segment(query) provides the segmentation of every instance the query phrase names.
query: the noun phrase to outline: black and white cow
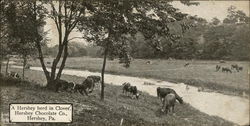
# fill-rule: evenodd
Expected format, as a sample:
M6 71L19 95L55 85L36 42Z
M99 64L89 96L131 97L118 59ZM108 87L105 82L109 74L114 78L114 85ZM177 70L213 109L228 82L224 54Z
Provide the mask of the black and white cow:
M132 86L130 83L127 82L123 83L123 93L129 94L127 93L132 94L132 100L135 96L136 99L139 99L139 95L140 95L138 91L136 86Z
M95 84L94 85L94 80L91 78L87 78L81 83L83 84L74 84L73 90L75 91L73 92L77 92L77 91L81 93L83 95L84 95L83 92L88 96L89 93L93 92Z
M21 79L19 74L16 72L10 71L12 72L8 73L10 77L16 78L17 79Z

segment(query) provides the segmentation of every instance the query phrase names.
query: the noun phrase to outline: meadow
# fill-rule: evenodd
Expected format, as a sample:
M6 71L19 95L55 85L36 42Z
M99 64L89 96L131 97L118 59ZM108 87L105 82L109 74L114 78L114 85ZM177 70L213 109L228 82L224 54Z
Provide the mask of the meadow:
M152 59L134 59L131 63L129 68L126 68L119 64L119 61L115 59L116 60L107 60L106 73L139 77L152 78L177 83L185 83L189 85L198 86L218 91L227 94L240 95L244 92L249 94L249 62L245 61L226 61L225 63L221 63L218 61L193 60L174 60ZM101 72L102 65L103 59L101 58L77 57L73 58L71 57L67 59L65 68L77 69L93 71L97 72ZM230 73L225 73L220 71L216 72L215 65L221 65L219 66L231 68L231 64L237 64L243 67L243 71L237 72L234 70ZM34 66L40 66L40 62L37 60L29 62ZM48 62L52 62L52 58L45 59L46 63ZM183 65L187 63L191 63L186 67ZM151 64L146 64L147 61L151 61ZM47 64L45 65L49 66L52 64Z
M51 125L55 126L64 125L83 125L90 126L88 125L97 126L116 126L120 124L121 119L123 119L123 126L161 126L165 125L174 126L213 126L211 125L229 126L236 125L232 123L218 117L214 116L210 116L206 114L199 111L186 103L182 104L176 103L175 113L166 115L160 111L161 107L160 100L143 92L139 100L132 99L122 93L122 87L106 84L105 91L105 100L100 102L100 91L96 89L94 91L90 96L83 96L79 93L70 93L63 91L56 93L38 85L46 81L44 76L41 71L26 70L26 81L15 80L8 78L0 78L1 84L0 94L1 98L1 104L0 109L3 113L8 114L8 108L9 103L44 103L42 102L51 103L73 103L73 121L71 124L53 123L43 124L46 125ZM75 76L63 75L62 78L68 81L82 82L84 78ZM34 125L33 123L19 123L14 125L21 125L25 126ZM11 71L15 71L21 74L21 69L10 69Z

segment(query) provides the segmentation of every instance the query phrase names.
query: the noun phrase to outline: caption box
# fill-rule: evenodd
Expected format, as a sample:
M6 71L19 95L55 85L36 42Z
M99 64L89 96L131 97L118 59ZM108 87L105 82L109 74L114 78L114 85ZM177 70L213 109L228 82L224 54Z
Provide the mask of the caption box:
M10 122L52 122L59 122L68 123L72 122L72 118L73 108L72 104L52 104L48 103L50 104L10 104L9 108L10 112Z

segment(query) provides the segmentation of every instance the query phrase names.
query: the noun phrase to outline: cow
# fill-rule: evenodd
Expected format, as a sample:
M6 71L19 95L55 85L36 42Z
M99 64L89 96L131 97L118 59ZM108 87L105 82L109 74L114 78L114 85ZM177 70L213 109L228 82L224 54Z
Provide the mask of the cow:
M238 67L238 70L241 71L243 70L243 67Z
M16 72L10 71L12 72L8 73L9 76L17 79L21 79L20 75Z
M56 89L55 89L57 93L59 90L66 91L72 91L72 90L74 86L74 82L68 82L65 80L64 80L58 79L60 80L56 80L54 81Z
M86 78L89 79L87 78L91 79L89 78L93 79L95 85L98 84L102 83L101 82L101 77L99 76L91 75Z
M176 95L172 93L168 94L167 94L163 101L162 112L166 112L166 113L170 112L171 108L172 109L172 113L174 113L174 109L176 101Z
M226 68L222 67L222 72L224 72L229 73L227 72L232 73L232 71L228 68Z
M25 69L31 69L29 68L33 65L29 64L26 64L25 67Z
M131 85L130 83L126 82L122 84L123 86L123 93L127 93Z
M239 66L236 64L232 64L231 67L232 70L235 69L237 70Z
M77 92L77 91L81 93L83 95L84 95L83 92L84 92L87 97L88 95L88 94L93 92L95 84L94 85L94 80L91 78L87 78L81 83L83 84L74 84L73 90L75 91L73 92Z
M164 88L158 87L157 90L157 97L160 98L161 102L163 102L163 101L166 96L166 95L171 93L175 94L176 99L177 99L180 104L183 104L183 99L175 92L176 91L170 88Z
M184 63L184 67L188 67L186 66L190 65L190 63L186 63L185 65Z
M136 99L139 99L139 95L141 94L139 94L136 86L131 86L131 84L127 82L126 82L122 84L123 86L123 93L129 94L128 93L132 94L132 100L135 96Z
M216 66L216 72L220 70L221 66L217 65Z
M146 64L152 64L152 62L150 61L146 61Z

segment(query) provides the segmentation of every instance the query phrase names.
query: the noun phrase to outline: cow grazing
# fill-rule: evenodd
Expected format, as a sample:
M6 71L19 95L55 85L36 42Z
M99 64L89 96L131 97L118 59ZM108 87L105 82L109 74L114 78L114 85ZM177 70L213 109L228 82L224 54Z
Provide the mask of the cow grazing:
M217 65L216 66L216 72L220 70L221 66Z
M56 80L54 81L55 85L56 90L55 88L56 92L58 92L59 90L66 91L72 91L72 90L74 86L74 82L67 82L66 80L62 80L60 80L62 79Z
M16 72L10 71L12 72L8 73L9 76L17 79L21 79L20 75Z
M87 79L93 79L95 86L97 83L97 85L101 83L101 77L100 76L90 75L92 76L88 76Z
M94 85L94 80L92 78L88 78L86 79L81 83L83 84L74 84L74 88L73 86L74 92L78 92L77 91L81 93L83 95L84 95L83 92L88 96L88 94L92 92L94 88L95 84Z
M238 72L243 70L243 67L238 66L240 65L235 64L233 65L231 65L231 69L233 70L234 69Z
M167 113L171 111L172 108L172 113L174 113L174 109L176 100L176 95L172 93L168 94L167 94L163 101L162 112L166 112Z
M243 67L238 67L238 70L241 71L243 70Z
M222 72L231 73L233 72L228 68L226 68L222 67Z
M131 84L127 82L126 82L122 84L123 86L123 93L126 93L126 95L128 91L129 93L129 89L131 86Z
M123 93L129 94L127 93L132 94L132 98L136 97L134 98L139 99L139 95L141 94L139 94L136 86L131 86L131 84L127 82L123 83Z
M157 90L157 95L160 99L162 101L163 103L163 101L166 96L167 95L171 93L175 94L176 99L177 99L180 104L183 104L183 99L175 92L176 91L170 88L164 88L158 87Z
M26 64L25 67L25 69L31 69L29 68L33 65L29 64Z
M152 64L152 62L150 61L146 61L146 64Z
M86 78L82 83L84 85L85 85L90 93L94 90L95 84L95 83L94 79L90 78Z
M83 94L84 96L83 91L87 97L88 95L87 89L86 85L80 84L75 84L74 89L73 87L74 92L78 92L82 94L82 96Z
M237 64L233 64L232 66L231 64L231 68L232 70L235 69L237 70L239 66Z
M186 67L190 65L190 63L186 63L185 65L184 63L184 67Z

